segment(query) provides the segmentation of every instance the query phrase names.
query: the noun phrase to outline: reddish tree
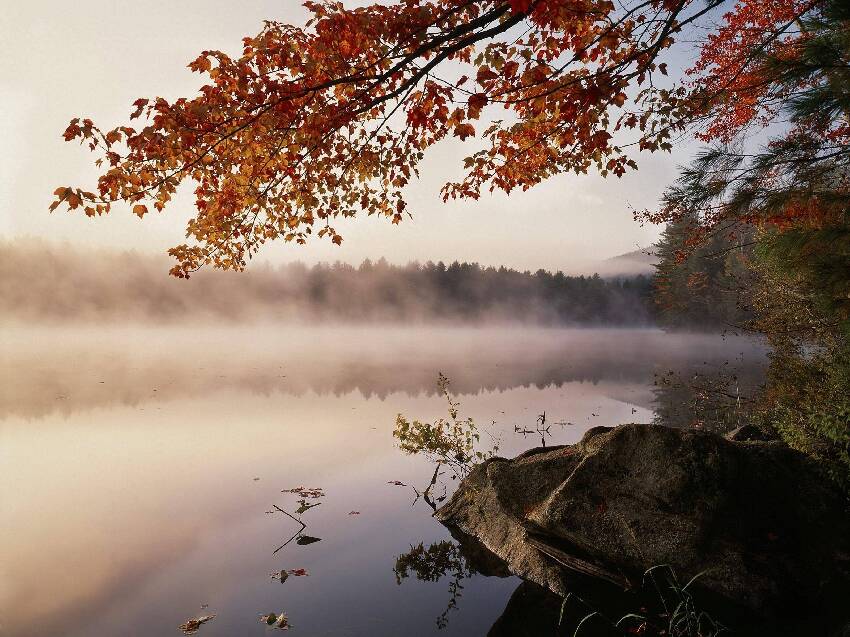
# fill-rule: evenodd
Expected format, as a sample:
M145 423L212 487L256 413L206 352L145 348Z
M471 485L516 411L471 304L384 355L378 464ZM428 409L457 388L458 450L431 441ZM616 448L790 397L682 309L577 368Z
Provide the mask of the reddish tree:
M183 277L206 263L239 270L262 243L274 239L304 243L312 233L341 241L333 220L362 213L384 215L397 224L408 211L402 194L428 147L449 136L480 139L483 146L464 160L465 177L443 187L443 198L477 198L483 189L527 189L556 173L594 169L619 176L636 165L632 151L670 150L672 136L700 117L713 116L708 137L726 138L761 112L765 94L759 69L747 60L753 49L785 46L785 25L815 5L794 0L741 1L726 18L725 25L709 39L690 82L657 83L667 66L658 59L679 34L723 2L697 3L693 0L635 0L623 7L608 0L399 0L352 10L334 2L306 2L312 18L304 28L269 21L257 36L245 38L242 55L234 58L221 51L205 51L188 66L209 79L193 98L136 100L130 119L143 118L144 126L101 129L88 119L73 119L64 138L89 144L103 170L94 193L71 187L58 188L52 210L63 204L92 216L107 213L114 202L128 202L141 218L151 207L162 211L184 179L194 181L197 211L186 230L193 243L170 249L177 262L171 273ZM481 117L486 107L504 109L506 120ZM616 144L613 134L633 132L627 143Z

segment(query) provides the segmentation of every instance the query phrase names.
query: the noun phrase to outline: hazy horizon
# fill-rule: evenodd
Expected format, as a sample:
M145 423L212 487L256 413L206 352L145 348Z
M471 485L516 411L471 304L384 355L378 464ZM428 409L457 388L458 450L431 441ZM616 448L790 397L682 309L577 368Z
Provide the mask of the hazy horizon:
M502 269L503 264L480 264L463 261L442 262L436 259L393 264L383 258L369 258L354 264L337 261L310 265L297 261L288 263L252 262L246 272L238 273L206 267L187 280L168 276L169 258L141 251L99 248L85 250L72 244L33 239L0 242L0 315L3 323L85 324L103 322L171 324L189 321L237 323L242 322L391 322L480 324L503 323L566 325L644 325L650 323L647 279L635 279L635 285L624 283L651 266L632 255L600 262L594 271L612 276L600 281L583 274Z

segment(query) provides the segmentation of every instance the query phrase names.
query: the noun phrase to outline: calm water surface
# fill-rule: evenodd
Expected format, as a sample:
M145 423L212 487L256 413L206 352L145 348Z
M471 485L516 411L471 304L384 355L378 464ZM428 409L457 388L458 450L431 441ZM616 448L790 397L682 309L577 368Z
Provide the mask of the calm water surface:
M545 411L551 424L546 444L574 443L590 426L652 421L654 411L653 374L733 361L756 366L763 358L758 346L746 340L697 335L667 335L654 330L319 328L257 327L253 328L117 330L3 329L0 347L0 635L14 637L37 635L129 637L180 635L177 626L194 615L217 614L197 634L209 637L265 635L271 630L258 622L259 614L285 610L297 635L484 635L501 614L519 579L477 576L465 580L457 609L448 612L448 626L438 632L437 621L449 602L450 575L432 583L409 577L398 583L393 570L397 558L422 541L425 545L451 537L410 489L389 482L426 486L432 471L422 459L403 455L392 443L396 413L429 420L446 414L435 384L439 370L450 377L464 416L472 416L483 430L483 442L497 437L506 456L540 444L540 435L516 433L516 429L534 430L537 415ZM327 495L302 517L319 542L276 549L299 529L273 506L295 511L297 497L280 491L297 486L321 487ZM281 583L270 578L272 572L302 568L310 574Z

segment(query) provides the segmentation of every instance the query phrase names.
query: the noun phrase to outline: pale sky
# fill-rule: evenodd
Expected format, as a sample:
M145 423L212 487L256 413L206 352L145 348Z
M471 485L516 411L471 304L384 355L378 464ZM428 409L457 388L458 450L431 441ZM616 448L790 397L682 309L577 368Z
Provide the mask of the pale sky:
M126 122L133 101L139 97L194 95L200 81L185 65L203 49L219 49L235 55L241 51L241 37L259 32L264 18L302 24L306 14L296 0L195 0L130 2L113 0L79 0L72 4L51 0L6 3L0 30L0 140L0 234L2 238L36 237L78 245L157 252L184 241L184 228L192 208L190 196L178 197L164 213L135 218L126 207L116 206L109 216L92 220L77 212L47 212L54 188L63 184L93 189L95 174L89 150L63 141L61 135L72 116L90 117L105 128ZM589 262L650 245L658 236L660 227L641 227L633 221L629 205L639 209L654 206L665 185L674 179L677 166L687 159L683 148L670 155L644 155L639 162L642 169L621 179L562 175L524 193L485 195L478 201L443 204L438 195L440 184L460 173L461 161L471 150L459 142L448 142L432 150L422 167L422 180L410 186L408 200L414 217L395 227L385 220L365 217L336 225L345 239L342 248L321 240L304 247L280 243L267 245L260 256L274 262L297 260L309 262L340 260L358 263L366 257L402 263L412 260L463 260L528 269L540 268L574 270Z

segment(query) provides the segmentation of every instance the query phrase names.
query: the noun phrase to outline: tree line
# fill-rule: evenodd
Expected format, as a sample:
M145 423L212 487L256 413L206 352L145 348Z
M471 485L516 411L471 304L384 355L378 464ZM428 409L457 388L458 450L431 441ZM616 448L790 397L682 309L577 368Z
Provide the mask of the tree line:
M540 269L534 272L462 262L432 262L395 265L383 260L366 260L356 267L342 262L307 265L297 262L276 266L260 264L243 274L214 270L204 271L183 282L163 276L162 258L120 252L80 253L43 243L29 244L19 242L0 245L0 310L7 321L52 322L124 321L139 322L290 320L331 322L514 323L545 325L644 325L652 322L651 279L645 276L609 279L598 276L575 276ZM21 271L30 272L27 277L17 276Z

